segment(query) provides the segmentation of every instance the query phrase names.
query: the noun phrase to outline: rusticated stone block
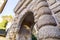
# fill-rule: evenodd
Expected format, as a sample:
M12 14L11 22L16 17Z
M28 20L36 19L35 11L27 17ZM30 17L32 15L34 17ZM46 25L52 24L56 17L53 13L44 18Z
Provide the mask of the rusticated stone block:
M51 38L55 38L59 39L60 37L60 28L59 28L55 26L48 25L44 26L39 29L39 34L38 32L39 39L42 39L40 40L45 39Z
M51 12L49 8L47 7L44 7L40 8L37 12L36 17L35 15L35 21L38 21L36 19L39 19L40 16L47 14L51 15Z
M40 17L37 23L39 29L40 28L42 27L40 26L49 25L56 25L56 23L53 17L54 16L48 15L44 15Z

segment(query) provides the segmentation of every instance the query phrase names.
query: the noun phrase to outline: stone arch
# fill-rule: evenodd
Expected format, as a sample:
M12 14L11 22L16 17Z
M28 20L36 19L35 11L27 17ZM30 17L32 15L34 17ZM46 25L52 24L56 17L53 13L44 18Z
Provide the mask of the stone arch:
M8 30L7 39L10 40L31 40L31 33L33 32L31 32L34 25L34 16L32 11L26 10L24 11L23 11L19 14L18 18L16 17L17 18L13 23L9 31ZM16 23L16 21L17 21L17 22Z
M34 24L34 16L32 11L26 11L23 16L21 16L18 26L20 27L18 33L18 38L16 39L27 40L31 40L31 33L33 32L31 32L33 28ZM23 38L24 35L25 38ZM19 37L19 35L20 35L20 36Z

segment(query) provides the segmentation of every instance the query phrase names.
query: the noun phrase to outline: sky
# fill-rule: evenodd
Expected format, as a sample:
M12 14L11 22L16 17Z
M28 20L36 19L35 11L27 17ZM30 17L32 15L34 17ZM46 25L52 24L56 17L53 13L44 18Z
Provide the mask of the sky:
M15 16L14 9L17 4L19 0L8 0L1 14L0 15L0 16L9 15Z

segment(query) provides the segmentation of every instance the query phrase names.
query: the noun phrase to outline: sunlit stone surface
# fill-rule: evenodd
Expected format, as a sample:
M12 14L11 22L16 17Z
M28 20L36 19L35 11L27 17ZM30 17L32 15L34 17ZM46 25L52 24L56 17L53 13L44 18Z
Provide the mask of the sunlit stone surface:
M1 8L4 2L4 0L0 0L0 8Z
M0 0L0 13L1 13L6 3L6 0Z

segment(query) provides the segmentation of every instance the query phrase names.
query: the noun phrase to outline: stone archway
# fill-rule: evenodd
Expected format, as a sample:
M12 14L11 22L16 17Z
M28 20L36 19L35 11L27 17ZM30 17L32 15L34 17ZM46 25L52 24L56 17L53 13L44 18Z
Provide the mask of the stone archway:
M29 12L25 12L27 13L24 18L21 25L19 32L19 36L20 35L18 39L23 40L31 40L31 35L34 23L34 16L32 12L31 11L27 11Z
M23 12L19 15L20 17L18 17L18 18L16 17L15 20L12 25L8 32L6 37L8 40L31 40L31 33L32 33L32 30L34 26L34 16L32 11L25 10L25 12ZM17 18L17 20L16 19ZM17 22L16 21L17 21Z
M60 25L60 18L58 16L60 14L60 9L59 8L60 8L60 6L57 6L60 5L60 3L55 2L56 0L51 1L51 0L33 0L31 1L31 0L28 0L28 1L27 0L25 1L25 0L22 0L21 4L20 1L15 9L16 9L15 12L17 15L16 15L17 17L15 18L15 21L13 23L12 27L10 29L8 33L8 36L7 37L9 36L9 38L8 39L10 39L10 40L16 40L17 39L17 40L25 40L24 33L23 34L19 31L23 29L20 29L21 28L21 26L25 26L25 27L22 27L22 28L26 28L26 25L28 26L29 25L29 22L31 22L33 24L35 23L33 21L31 22L31 20L29 19L28 14L29 14L30 17L30 14L32 12L28 11L28 9L34 12L34 16L33 17L35 17L34 20L38 20L35 22L36 25L34 25L34 27L37 27L38 30L38 35L37 38L38 40L60 40L60 28L59 28L59 25ZM29 34L30 35L27 40L31 40L31 33ZM30 21L26 21L26 19L28 18ZM55 14L56 14L57 17L57 19L56 19ZM30 26L28 28L30 28L32 25L30 24ZM21 7L20 5L22 5ZM31 30L29 32L31 32ZM13 35L12 37L11 35ZM22 37L21 35L23 35ZM24 39L22 39L23 37ZM55 5L58 4L58 5ZM54 13L56 13L54 14ZM57 14L57 13L59 13ZM25 19L25 18L27 18ZM59 19L57 20L57 19ZM38 25L36 26L36 25ZM22 34L20 35L20 34ZM22 4L23 4L23 5ZM53 4L53 5L52 4ZM49 5L50 5L50 6ZM52 6L51 6L52 5ZM52 12L53 11L53 12ZM33 13L32 13L33 14ZM53 14L54 14L54 15ZM26 23L27 22L27 23ZM28 24L27 23L28 23ZM25 31L25 30L24 30ZM23 31L22 31L23 32ZM19 33L20 32L20 33ZM17 37L17 38L16 38Z

